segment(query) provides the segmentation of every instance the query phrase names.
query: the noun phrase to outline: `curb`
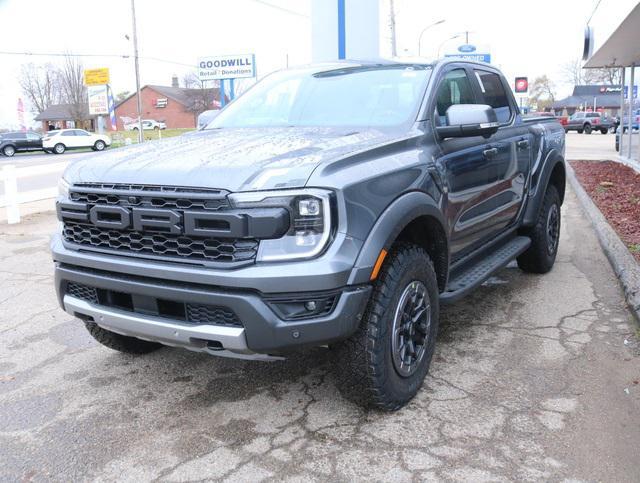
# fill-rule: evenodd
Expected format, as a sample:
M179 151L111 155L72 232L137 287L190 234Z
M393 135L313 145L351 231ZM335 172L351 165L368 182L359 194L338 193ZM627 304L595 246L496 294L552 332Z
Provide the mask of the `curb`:
M622 285L627 303L638 323L640 323L640 266L636 261L622 241L576 178L575 172L567 161L566 166L567 177L582 206L583 211L588 215L595 230L600 244L614 271Z

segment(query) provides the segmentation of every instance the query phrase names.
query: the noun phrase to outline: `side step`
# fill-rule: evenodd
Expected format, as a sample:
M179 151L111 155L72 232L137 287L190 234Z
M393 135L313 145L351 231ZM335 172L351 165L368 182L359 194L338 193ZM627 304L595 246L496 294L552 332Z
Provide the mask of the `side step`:
M463 271L452 278L448 283L447 288L440 296L440 302L444 304L451 303L457 300L476 288L489 278L494 273L504 267L527 249L531 243L531 239L524 236L517 236L498 248L491 252L486 256L479 258L476 263L468 267Z

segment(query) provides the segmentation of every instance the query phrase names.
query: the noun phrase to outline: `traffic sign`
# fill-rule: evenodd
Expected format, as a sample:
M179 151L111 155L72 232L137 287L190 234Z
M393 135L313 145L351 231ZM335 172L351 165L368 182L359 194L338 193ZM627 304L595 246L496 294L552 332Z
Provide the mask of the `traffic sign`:
M515 80L515 92L518 93L527 93L528 91L528 78L526 77L516 77Z
M84 84L87 86L93 86L104 85L109 84L110 79L109 72L109 68L99 68L95 69L84 69Z

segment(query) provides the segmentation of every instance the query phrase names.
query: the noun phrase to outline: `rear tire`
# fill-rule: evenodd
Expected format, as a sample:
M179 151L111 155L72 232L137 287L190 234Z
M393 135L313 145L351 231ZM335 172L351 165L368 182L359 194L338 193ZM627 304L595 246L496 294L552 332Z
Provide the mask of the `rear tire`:
M2 151L5 156L10 157L14 156L15 152L15 148L14 147L9 145L10 146L5 146Z
M560 198L557 190L554 185L548 185L541 209L535 226L528 230L527 234L532 240L531 246L522 254L517 259L518 267L525 272L543 274L549 272L552 268L556 258L559 242L561 223Z
M592 132L592 126L590 124L586 124L584 127L584 133L587 134L591 134Z
M606 128L604 128L600 130L601 134L603 134L603 135L608 133L609 130Z
M104 141L99 140L97 141L96 141L94 145L94 149L97 151L101 151L105 149L106 145Z
M431 260L425 250L413 244L399 243L391 250L373 287L373 292L363 319L357 331L348 339L336 344L335 370L337 385L343 395L359 405L391 411L399 409L409 402L419 390L428 371L435 346L439 314L439 295L437 281Z
M111 349L121 352L131 354L146 354L154 351L162 347L161 344L147 341L114 333L100 327L96 324L92 322L85 322L85 326L93 338L101 344Z
M64 144L60 143L59 143L54 146L53 151L56 154L62 154L65 152L66 148Z
M578 129L577 132L578 134L582 134L583 132L583 130L582 129Z

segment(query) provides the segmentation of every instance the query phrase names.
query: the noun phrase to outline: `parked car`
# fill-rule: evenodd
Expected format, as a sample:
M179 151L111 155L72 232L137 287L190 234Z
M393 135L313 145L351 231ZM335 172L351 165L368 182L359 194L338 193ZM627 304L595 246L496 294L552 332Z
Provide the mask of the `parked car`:
M515 259L522 271L541 274L552 270L560 241L561 208L565 192L565 131L553 117L522 118L508 82L494 66L446 58L435 63L339 62L277 72L268 76L220 112L207 129L189 137L169 138L163 144L148 143L70 164L61 180L57 212L62 227L51 241L58 298L64 310L83 321L89 333L104 346L126 353L145 354L166 344L226 357L266 360L286 357L291 351L329 345L332 350L338 387L344 395L363 405L394 411L408 402L420 389L434 353L440 305L457 301Z
M615 120L599 112L577 112L568 118L568 122L564 125L565 133L573 130L579 133L591 134L593 130L597 130L604 134L606 134L615 127Z
M640 129L640 109L638 109L633 112L631 122L632 130L636 130ZM623 126L623 132L628 132L629 120L627 113L622 120L618 120L617 125L616 132L621 131L619 126L621 122Z
M45 152L61 154L70 149L90 148L95 151L101 151L111 145L111 138L106 135L91 133L81 129L63 129L61 130L51 131L43 138L42 143Z
M20 131L18 132L8 132L0 134L0 153L9 157L13 156L16 152L37 151L41 151L43 148L42 136L36 132L30 131Z
M142 120L142 130L162 130L166 129L166 123L164 122L152 120ZM128 123L124 125L124 129L128 131L139 131L139 124L136 120L135 122Z

